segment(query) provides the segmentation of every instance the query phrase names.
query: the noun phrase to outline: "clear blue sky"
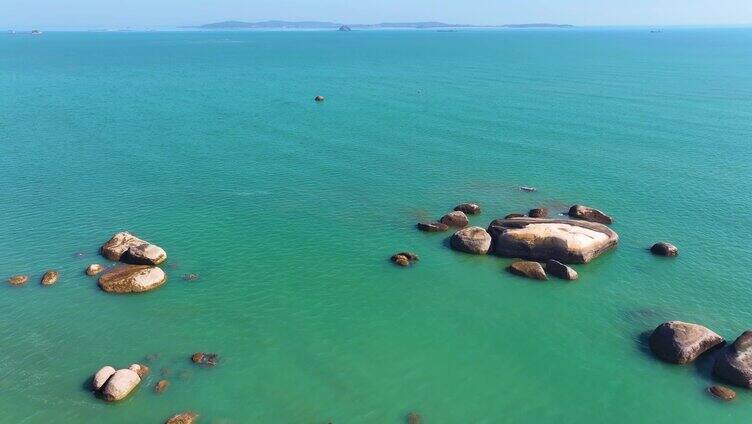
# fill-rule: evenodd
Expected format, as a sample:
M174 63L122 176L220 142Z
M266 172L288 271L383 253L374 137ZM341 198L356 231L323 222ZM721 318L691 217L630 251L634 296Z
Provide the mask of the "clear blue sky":
M48 26L123 26L190 25L226 20L256 21L273 19L286 20L322 20L346 23L364 23L435 20L452 23L491 24L545 22L585 25L723 25L752 24L752 0L0 0L0 28Z

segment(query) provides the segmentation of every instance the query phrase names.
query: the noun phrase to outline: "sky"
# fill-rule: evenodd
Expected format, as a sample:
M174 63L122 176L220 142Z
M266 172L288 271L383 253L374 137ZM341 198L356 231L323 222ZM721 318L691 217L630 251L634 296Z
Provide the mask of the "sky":
M752 25L752 0L0 0L0 28L7 29L27 27L74 26L97 26L116 27L139 26L171 26L194 25L227 20L257 21L264 20L317 20L351 24L406 21L440 21L449 23L491 25L496 24L549 22L579 25Z

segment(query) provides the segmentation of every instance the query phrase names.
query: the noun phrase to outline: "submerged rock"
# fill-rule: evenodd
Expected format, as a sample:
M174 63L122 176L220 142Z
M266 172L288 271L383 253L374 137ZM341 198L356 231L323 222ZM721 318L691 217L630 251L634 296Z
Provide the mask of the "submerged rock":
M164 424L194 424L197 420L199 415L194 412L183 412L170 417Z
M325 97L320 95L317 95L314 99L314 101L319 102L323 102L325 99Z
M521 186L519 189L524 192L535 192L538 190L534 187L524 186Z
M609 225L613 223L613 219L609 216L599 210L589 207L582 205L572 205L568 212L569 216L574 218L592 222L600 223L605 225Z
M678 248L672 244L665 242L658 242L653 245L650 249L651 252L656 255L663 256L672 257L678 255Z
M102 398L107 401L118 401L127 397L136 387L140 383L141 379L136 372L130 369L119 369L108 379L101 392Z
M218 354L212 353L196 352L191 357L191 361L195 364L200 365L206 367L212 367L218 364L219 359Z
M443 232L448 230L449 226L443 223L439 222L420 222L415 225L420 231L429 232Z
M121 232L114 235L100 248L102 255L111 260L132 264L143 265L157 265L165 261L167 257L166 252L160 247L150 243L135 236L128 232Z
M41 280L41 284L46 286L53 285L58 282L59 276L59 272L54 270L49 270L42 276Z
M546 208L534 208L529 211L528 216L532 218L546 218L548 215L548 209Z
M138 293L153 290L164 284L166 280L166 276L163 270L157 267L153 267L144 265L121 265L108 271L99 278L98 285L103 290L112 293Z
M168 389L170 385L169 381L163 379L158 381L155 386L154 389L157 394L159 394L163 392Z
M26 275L13 275L15 276L11 276L8 280L9 284L16 286L26 284L28 281L29 277Z
M418 255L411 252L399 252L391 256L390 260L394 263L401 266L407 266L415 262L419 261Z
M724 342L723 338L714 332L703 326L696 324L677 321L670 321L661 324L653 331L649 338L649 346L653 353L659 358L667 362L679 364L685 364L693 361L704 352Z
M421 422L421 416L416 412L411 412L407 414L407 424L420 424Z
M150 370L148 366L141 364L132 364L127 368L137 373L138 376L143 379L145 377L150 373Z
M104 386L107 381L116 371L113 367L109 366L104 366L93 376L92 381L92 386L93 390L98 391Z
M726 381L735 385L750 388L752 387L752 330L748 330L741 334L732 344L725 346L716 361L713 371L716 376Z
M103 271L104 268L99 264L92 264L87 267L87 268L85 272L88 276L94 276L98 274Z
M532 261L518 261L513 263L512 263L508 269L510 272L516 275L539 280L546 280L548 279L545 271L540 263Z
M563 263L587 263L606 251L617 245L619 238L614 231L602 224L575 220L557 219L515 218L511 219L494 220L490 225L488 231L493 239L494 253L504 257L519 258L543 261L554 259Z
M568 280L572 281L578 279L578 273L572 268L558 261L553 259L548 259L545 264L545 269L546 273L562 279Z
M708 388L708 392L717 398L722 400L727 401L733 400L736 396L736 392L729 388L723 386L717 385L713 385Z
M512 213L505 216L504 219L523 218L526 216L524 214L516 213Z
M186 274L183 276L183 280L188 281L196 281L200 279L200 276L197 274L190 273L192 274Z
M467 217L465 213L461 211L453 211L443 216L440 220L440 222L451 227L457 227L461 228L467 226L469 222Z
M454 211L460 211L466 214L473 215L478 214L482 211L479 205L474 203L463 203L456 206L455 205Z
M474 254L486 254L490 248L491 244L491 237L484 228L472 226L474 227L467 227L459 230L450 238L450 244L453 249L464 252Z

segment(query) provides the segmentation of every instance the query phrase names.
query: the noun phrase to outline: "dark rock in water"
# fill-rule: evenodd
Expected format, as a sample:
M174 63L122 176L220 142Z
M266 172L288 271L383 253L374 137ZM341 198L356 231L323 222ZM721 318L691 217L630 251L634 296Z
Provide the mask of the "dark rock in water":
M160 356L160 354L158 353L154 353L150 354L147 354L145 357L145 362L150 363L152 363L158 360Z
M420 260L419 256L417 254L410 252L399 252L395 255L400 255L404 256L411 262L416 262Z
M474 203L464 203L457 205L454 209L454 211L460 211L466 214L473 215L478 214L482 211L479 205Z
M743 387L752 388L752 330L748 330L743 333L731 344L724 347L716 361L713 371L716 376L732 384Z
M322 102L326 99L323 96L319 95L318 95L313 99L317 102Z
M678 255L678 248L672 244L665 242L658 242L653 245L650 249L651 252L656 255L670 257Z
M160 375L164 377L167 377L172 375L172 369L168 367L164 367L160 369Z
M193 363L206 367L212 367L218 364L219 358L217 354L213 353L209 353L197 352L192 355L191 359Z
M469 222L467 217L465 213L461 211L453 211L443 216L440 220L440 222L445 224L451 227L456 227L461 228L467 226Z
M348 32L353 30L348 26L344 25L339 27L338 31L344 32Z
M523 218L526 216L524 214L516 213L512 213L505 216L504 219Z
M553 259L549 259L545 264L545 269L546 273L562 279L568 280L572 281L578 279L578 273L572 268L558 261Z
M196 412L183 412L170 417L164 424L192 424L196 423L199 416Z
M468 253L485 255L491 247L491 236L482 227L466 227L458 231L451 237L450 242L451 247L456 250Z
M394 263L401 266L407 266L414 262L419 261L419 257L415 254L410 252L399 252L391 256L390 260Z
M510 272L516 275L539 280L546 280L548 279L545 271L540 263L532 261L518 261L513 263L512 263L508 269Z
M183 276L183 280L188 281L196 281L200 279L200 276L197 274L190 273L192 274L186 274Z
M16 286L26 284L28 281L29 277L26 275L13 275L15 276L11 276L8 280L9 284Z
M524 186L521 186L519 189L524 192L535 192L538 190L534 187Z
M411 412L407 414L407 424L420 424L421 422L421 416L416 412Z
M534 208L536 209L531 209L528 214L529 217L534 218L546 218L548 215L548 209L546 208Z
M717 385L713 385L708 388L708 392L714 396L722 400L727 401L733 400L736 396L736 392L729 388L723 386Z
M660 324L649 337L649 345L652 352L659 358L667 362L679 364L685 364L693 361L699 356L708 350L724 342L723 338L714 332L703 326L696 324L677 321L671 321Z
M591 222L595 222L606 225L609 225L613 223L613 219L609 216L599 210L589 207L581 205L572 205L567 214L571 217Z
M488 231L492 238L494 253L500 256L540 261L554 259L563 263L587 263L606 251L614 247L618 243L619 237L614 231L602 224L576 220L561 219L515 218L509 219L494 220L489 226Z
M41 284L47 286L53 285L58 282L59 276L59 271L49 270L43 276L41 280Z
M163 379L158 381L155 386L154 389L157 394L164 392L170 385L169 381Z
M443 223L439 222L420 222L416 225L419 230L426 232L443 232L448 230L449 226Z
M108 259L115 261L119 261L130 264L143 265L157 265L165 261L167 257L166 253L161 247L150 243L135 236L128 232L121 232L112 236L100 249L101 254Z

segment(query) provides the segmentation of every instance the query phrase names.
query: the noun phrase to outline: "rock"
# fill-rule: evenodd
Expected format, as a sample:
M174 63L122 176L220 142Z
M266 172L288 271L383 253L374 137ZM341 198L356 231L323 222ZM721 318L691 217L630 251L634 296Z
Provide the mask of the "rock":
M326 99L323 96L319 95L318 95L313 99L317 102L322 102Z
M578 279L578 273L572 268L558 261L553 259L548 259L545 264L545 269L546 273L562 279L569 280L574 280Z
M677 321L670 321L661 324L653 331L649 338L649 344L652 351L657 357L667 362L679 364L685 364L693 361L704 352L724 342L723 338L714 332L703 326L696 324Z
M585 206L581 205L574 205L569 209L568 214L569 216L574 218L592 222L601 223L599 224L609 225L613 223L613 219L599 210Z
M474 203L464 203L457 205L454 209L454 211L460 211L466 214L473 215L478 214L482 211L479 205Z
M531 209L528 214L529 217L534 218L546 218L548 215L548 209L546 208L534 208L536 209Z
M103 245L100 250L102 255L111 260L132 264L143 265L157 265L165 261L167 257L166 252L160 247L143 240L127 232L121 232L112 236L112 238Z
M194 412L185 412L174 415L167 420L165 424L194 424L197 420L199 415Z
M420 261L418 255L410 252L399 252L391 256L390 260L394 263L401 266L407 266L414 262Z
M13 275L15 276L11 276L8 280L9 284L16 286L26 284L28 281L28 276L24 275Z
M546 280L548 279L545 271L540 263L532 261L518 261L513 263L512 263L508 269L513 274L529 278L540 280Z
M459 230L451 237L450 242L451 247L456 250L473 254L479 254L483 255L487 253L491 245L491 237L486 231L486 230L480 227L472 226L474 227L467 227Z
M160 374L161 376L166 377L172 375L172 369L168 367L164 367L160 369Z
M103 399L110 402L122 400L128 396L135 387L139 384L141 380L137 373L130 369L119 369L108 379L101 392Z
M449 226L443 223L439 222L420 222L416 225L419 230L426 232L443 232L448 230Z
M344 25L339 27L338 31L344 32L348 32L353 30L348 26Z
M736 396L736 392L729 388L723 386L717 385L713 385L708 388L708 392L714 396L722 400L727 401L733 400Z
M658 242L653 245L650 249L651 252L656 255L663 256L672 257L678 255L678 248L670 243L664 242Z
M213 353L209 353L197 352L192 355L191 359L193 363L203 366L208 367L212 367L218 364L219 359L217 354Z
M93 376L92 381L92 387L95 391L99 391L103 387L107 381L116 371L113 367L109 366L104 366Z
M524 192L535 192L538 190L534 187L524 186L521 186L519 189Z
M144 265L120 265L103 274L99 279L98 284L101 289L107 292L114 293L138 293L153 290L164 284L166 280L166 276L163 270L157 267L153 267Z
M165 380L159 380L156 384L154 388L155 392L158 394L163 392L168 389L170 385L169 381Z
M576 220L558 219L516 218L512 219L494 220L490 225L488 231L492 238L494 253L501 256L541 261L553 259L563 263L587 263L606 251L617 245L619 237L614 231L602 224Z
M457 227L461 228L467 226L469 222L467 217L465 213L461 211L453 211L443 216L440 220L440 222L446 225L453 227Z
M419 414L415 412L411 412L407 414L407 423L410 424L420 424L421 422L421 418Z
M192 274L186 274L183 276L183 280L188 281L196 281L200 279L200 276L196 274L190 273Z
M516 213L512 213L505 216L504 219L523 218L526 216L524 214Z
M133 364L127 368L137 373L138 377L142 379L150 373L150 370L148 366L141 364Z
M731 344L724 347L717 359L713 371L716 376L732 384L748 388L752 388L752 330L748 330L743 333Z
M86 271L85 271L88 276L94 276L98 274L103 271L104 268L99 264L92 264L87 267Z
M59 276L59 271L49 270L43 275L41 280L41 284L46 286L53 285L58 282Z

